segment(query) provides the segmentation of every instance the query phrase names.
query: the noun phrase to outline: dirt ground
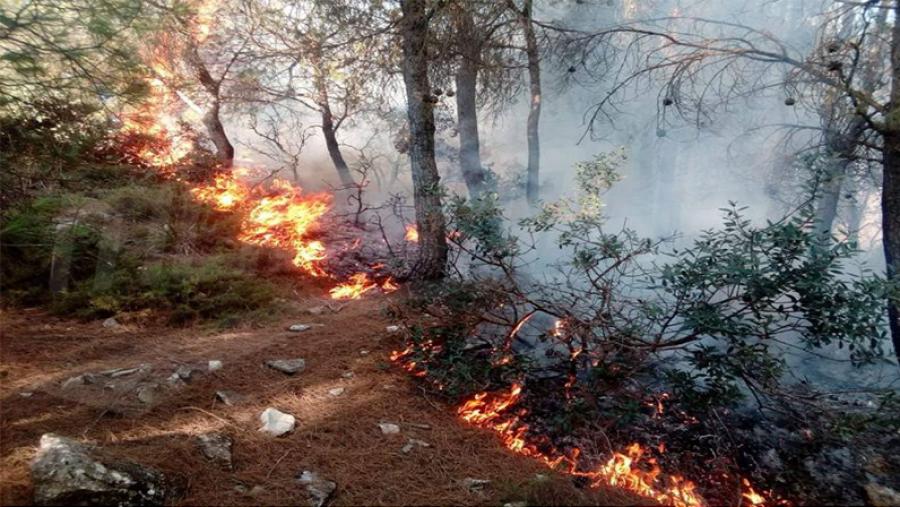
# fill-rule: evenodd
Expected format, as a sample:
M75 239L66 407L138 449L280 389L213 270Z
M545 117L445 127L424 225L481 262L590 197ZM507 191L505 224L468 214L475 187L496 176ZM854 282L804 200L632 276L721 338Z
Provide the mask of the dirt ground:
M338 484L333 505L496 505L517 500L543 504L634 505L634 498L617 491L585 491L562 475L553 474L536 462L510 453L488 432L467 426L455 417L455 408L424 396L411 379L389 363L388 356L400 339L387 333L386 297L374 296L346 304L340 311L312 315L302 311L270 327L222 331L129 325L109 329L100 322L61 320L35 309L8 309L2 312L2 362L0 379L0 503L8 505L30 504L33 492L28 468L41 434L52 432L102 446L114 455L157 468L185 486L177 505L275 505L304 504L305 494L295 478L302 470L312 470ZM207 431L222 431L234 439L234 471L227 471L207 461L199 451L193 437ZM257 431L259 414L270 405L297 417L296 430L276 439ZM74 375L147 365L137 373L64 389L61 384ZM204 369L209 360L222 360L224 368L195 374L180 388L164 383L178 366L195 365ZM265 360L304 357L307 366L304 372L291 377L264 366ZM140 386L155 382L161 385L155 400L145 404L136 396ZM243 402L230 407L215 399L218 390L230 390L246 397ZM493 481L483 492L470 492L460 484L467 477ZM409 437L431 443L406 454L400 452ZM400 435L382 435L378 422L399 423ZM292 323L321 324L300 334L285 330ZM327 302L310 296L300 305L310 309ZM338 386L346 390L338 397L327 392ZM547 474L547 480L535 480L535 474Z

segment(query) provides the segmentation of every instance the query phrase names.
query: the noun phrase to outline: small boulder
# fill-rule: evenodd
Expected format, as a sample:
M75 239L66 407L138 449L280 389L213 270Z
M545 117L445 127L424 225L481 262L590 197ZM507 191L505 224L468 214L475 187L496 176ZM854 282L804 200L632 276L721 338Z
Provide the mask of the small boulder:
M390 325L386 327L386 331L389 333L395 333L399 331L400 330L400 326L396 325Z
M233 441L229 436L222 433L214 432L199 435L197 438L197 443L202 453L207 459L228 470L233 469L232 456L232 451Z
M305 370L305 360L301 358L295 359L284 359L272 360L265 362L266 366L286 374L291 375Z
M346 390L342 387L337 387L328 390L328 394L333 397L337 397L342 395L345 391Z
M103 321L102 326L105 328L113 329L121 327L121 324L113 317L109 317Z
M335 491L337 486L334 482L321 478L317 473L310 471L303 471L297 477L298 482L305 487L307 494L307 504L311 507L322 507L326 505Z
M462 482L462 486L470 492L479 492L484 490L492 482L489 480L470 478L465 478Z
M163 505L172 492L163 475L158 471L130 462L120 462L98 459L92 449L73 440L49 433L42 436L37 454L31 465L31 473L34 486L34 503L38 505L121 505L138 506Z
M292 431L295 426L295 416L284 413L274 408L270 407L261 413L260 418L262 425L258 430L264 432L276 437L283 435Z
M220 360L209 360L208 363L208 371L213 372L211 371L216 371L223 368L223 362Z
M432 446L429 443L421 440L409 438L405 445L400 449L403 454L409 454L413 449L417 447L429 448Z
M229 390L220 390L216 392L216 398L223 403L228 406L233 406L241 403L245 400L245 396Z
M384 422L378 423L378 425L383 435L399 434L400 428L397 424Z
M288 331L295 332L303 332L308 330L312 328L312 326L307 324L294 324L290 326L289 325Z

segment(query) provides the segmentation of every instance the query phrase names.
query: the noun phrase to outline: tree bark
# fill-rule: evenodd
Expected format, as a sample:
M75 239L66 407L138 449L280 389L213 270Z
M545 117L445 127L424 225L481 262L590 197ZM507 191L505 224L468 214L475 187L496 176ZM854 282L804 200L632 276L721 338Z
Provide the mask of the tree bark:
M424 280L436 280L445 277L447 261L446 226L442 209L440 180L435 160L435 126L431 90L428 73L427 39L430 17L426 7L428 0L402 0L401 7L403 15L400 24L403 55L403 74L406 92L410 138L409 152L414 191L414 200L419 240L419 251L414 276Z
M480 155L480 143L477 113L477 81L481 55L481 47L471 14L463 4L457 11L457 43L461 56L460 62L455 78L460 151L460 164L462 173L471 198L477 198L483 193L486 180L486 173L482 165Z
M526 44L526 52L528 63L530 103L527 125L528 159L526 193L527 200L532 205L536 205L539 199L539 181L540 159L539 130L539 121L541 110L542 95L540 77L540 67L538 47L532 19L533 0L525 0L520 17Z
M900 280L900 0L895 0L893 8L894 12L891 46L891 88L889 110L885 117L885 126L883 134L883 159L882 216L883 242L888 278L894 281ZM900 361L900 297L894 297L888 301L888 317L895 353Z
M343 157L336 134L337 128L331 108L326 74L322 62L321 56L318 52L320 47L313 51L312 60L314 71L314 84L317 95L317 104L321 113L322 123L321 127L326 144L327 150L343 186L350 187L355 184L348 165Z
M233 166L235 150L227 135L220 117L221 99L220 100L221 81L213 78L200 56L196 47L191 47L191 58L197 72L198 79L211 98L211 106L206 112L202 120L215 147L216 155L223 167L228 168Z

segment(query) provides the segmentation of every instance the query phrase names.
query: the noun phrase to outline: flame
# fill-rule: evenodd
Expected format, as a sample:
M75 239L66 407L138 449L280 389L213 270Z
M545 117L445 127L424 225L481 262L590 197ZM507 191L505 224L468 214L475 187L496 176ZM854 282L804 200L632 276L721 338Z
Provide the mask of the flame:
M406 227L405 240L411 242L419 242L419 235L416 226L409 223Z
M366 273L356 273L350 277L349 281L343 284L337 286L330 290L330 294L332 299L340 300L345 299L359 299L365 293L377 288L378 284L371 280Z
M623 452L615 452L607 462L589 471L580 471L579 462L580 449L575 448L570 457L555 450L543 451L525 439L529 426L519 420L525 413L523 409L515 413L508 413L520 399L522 388L521 384L513 384L509 391L489 395L486 391L478 394L458 408L458 413L462 419L476 426L492 430L499 434L505 446L513 452L538 459L553 469L565 464L567 474L587 478L592 488L607 485L621 488L664 504L678 507L701 506L706 503L695 491L696 487L693 483L677 475L667 475L663 482L661 471L654 458L644 459L645 449L637 443L630 444Z
M742 494L742 498L748 502L748 505L755 506L761 506L765 505L766 499L755 491L748 480L744 478L741 482L742 482L742 486L747 489Z

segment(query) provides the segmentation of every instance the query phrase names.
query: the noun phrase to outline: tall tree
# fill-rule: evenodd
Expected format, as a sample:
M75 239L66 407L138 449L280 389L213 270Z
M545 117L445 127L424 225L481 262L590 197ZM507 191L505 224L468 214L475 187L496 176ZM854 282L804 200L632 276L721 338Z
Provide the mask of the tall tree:
M526 194L529 204L536 205L539 199L540 179L540 157L539 128L542 100L540 61L539 49L533 21L533 0L525 0L521 9L517 8L512 0L509 0L509 4L518 14L525 42L525 51L527 58L527 65L529 80L529 111L527 121L526 134L528 146L528 156Z
M483 192L486 179L486 172L482 166L478 123L477 94L478 73L482 64L481 58L484 42L484 34L478 33L469 2L460 2L452 6L452 14L455 31L455 45L459 54L459 62L455 77L458 125L460 148L460 164L462 173L471 197L476 198Z
M416 264L416 277L426 280L436 280L445 277L448 257L445 219L442 211L440 178L435 161L435 124L433 106L436 100L432 93L429 77L428 39L430 22L435 12L427 0L401 0L402 15L398 27L401 40L403 59L402 68L406 94L407 112L410 136L409 153L414 191L414 200L419 241L419 257Z

